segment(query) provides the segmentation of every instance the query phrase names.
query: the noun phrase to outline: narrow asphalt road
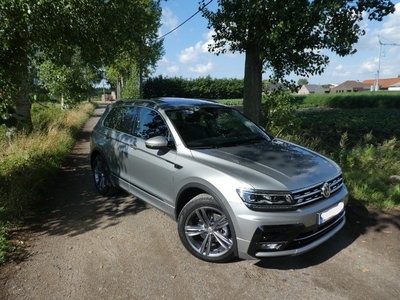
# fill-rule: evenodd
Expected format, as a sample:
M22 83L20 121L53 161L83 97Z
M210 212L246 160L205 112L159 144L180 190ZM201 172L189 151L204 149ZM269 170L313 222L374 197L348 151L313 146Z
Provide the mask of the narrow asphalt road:
M338 234L321 246L301 256L248 261L238 260L224 264L212 264L201 261L190 255L181 244L177 232L177 224L167 216L132 196L122 193L112 197L102 197L96 191L92 180L89 162L89 140L91 131L105 107L99 107L83 128L74 148L56 179L56 187L48 197L47 203L37 222L29 228L29 232L21 242L27 244L28 255L22 262L9 264L0 269L0 299L161 299L361 299L400 299L400 212L381 213L369 212L362 207L349 207L347 224Z

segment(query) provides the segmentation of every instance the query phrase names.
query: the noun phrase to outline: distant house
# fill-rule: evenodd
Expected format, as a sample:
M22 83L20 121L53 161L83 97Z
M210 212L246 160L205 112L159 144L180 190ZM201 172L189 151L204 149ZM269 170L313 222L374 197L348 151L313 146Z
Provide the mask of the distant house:
M400 78L381 78L383 79L379 79L379 90L389 90L389 87L398 83L400 83ZM364 84L368 84L371 86L375 86L376 84L376 79L368 79L363 81Z
M370 91L371 89L371 85L363 83L359 81L354 81L348 80L350 81L346 81L332 88L330 93L338 93L355 92Z
M320 85L312 84L306 84L308 85L303 85L299 91L298 90L298 94L304 95L307 94L316 94L329 93L329 89L324 88Z
M288 91L289 89L285 86L281 84L277 84L271 83L266 82L264 85L264 92L269 93L275 92L275 91L279 90Z
M400 91L400 82L393 84L388 87L388 91Z

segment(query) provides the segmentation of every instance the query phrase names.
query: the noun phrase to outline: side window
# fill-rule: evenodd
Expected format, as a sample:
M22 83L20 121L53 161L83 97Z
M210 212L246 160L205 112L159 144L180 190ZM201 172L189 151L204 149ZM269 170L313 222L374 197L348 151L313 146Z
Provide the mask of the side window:
M139 138L148 139L152 137L158 136L162 136L168 139L168 130L167 126L162 118L158 112L154 110L147 108L141 108L139 116L138 128L136 134Z
M136 120L137 108L134 107L122 106L120 107L116 107L109 113L104 122L104 126L120 131L125 133L132 134L135 118Z
M115 126L120 118L121 111L122 107L117 107L113 109L112 109L107 116L104 121L104 126L109 128L111 129L115 129Z

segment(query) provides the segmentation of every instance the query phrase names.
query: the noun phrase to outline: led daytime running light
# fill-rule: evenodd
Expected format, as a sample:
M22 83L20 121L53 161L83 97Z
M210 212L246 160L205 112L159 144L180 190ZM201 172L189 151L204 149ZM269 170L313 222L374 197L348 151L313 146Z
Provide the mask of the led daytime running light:
M287 192L276 192L260 191L247 189L243 189L239 188L237 192L241 198L246 204L259 206L260 205L291 205L296 204L291 194Z

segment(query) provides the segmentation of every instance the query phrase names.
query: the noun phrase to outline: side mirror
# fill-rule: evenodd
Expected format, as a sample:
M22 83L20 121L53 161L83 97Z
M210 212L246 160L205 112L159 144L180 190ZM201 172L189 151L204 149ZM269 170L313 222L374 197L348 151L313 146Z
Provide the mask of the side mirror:
M157 137L153 137L146 140L145 143L146 147L152 149L158 149L165 148L168 146L168 142L166 138L161 136L155 136Z

